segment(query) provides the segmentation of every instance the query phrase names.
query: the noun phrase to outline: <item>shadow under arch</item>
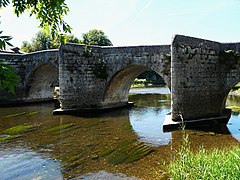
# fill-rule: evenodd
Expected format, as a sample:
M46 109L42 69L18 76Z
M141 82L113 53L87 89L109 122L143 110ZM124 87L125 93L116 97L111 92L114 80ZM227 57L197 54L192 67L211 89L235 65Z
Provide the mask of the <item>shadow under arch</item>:
M146 71L154 71L159 75L162 77L158 72L152 69L145 66L139 65L130 65L121 69L114 74L107 83L106 87L104 92L102 101L104 105L110 105L121 104L123 105L128 103L128 97L130 88L136 78L141 74Z
M54 90L54 88L59 86L59 73L58 68L51 64L41 64L32 71L28 76L25 84L26 94L25 96L27 101L44 101L53 100Z

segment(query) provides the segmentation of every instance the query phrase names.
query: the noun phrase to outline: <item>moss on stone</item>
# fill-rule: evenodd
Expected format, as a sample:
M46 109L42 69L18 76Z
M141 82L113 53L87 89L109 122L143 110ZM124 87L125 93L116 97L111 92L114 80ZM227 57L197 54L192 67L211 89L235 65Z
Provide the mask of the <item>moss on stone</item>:
M98 78L103 79L107 79L108 75L107 70L107 65L106 61L102 60L104 59L99 59L97 63L95 65L93 71L94 75Z

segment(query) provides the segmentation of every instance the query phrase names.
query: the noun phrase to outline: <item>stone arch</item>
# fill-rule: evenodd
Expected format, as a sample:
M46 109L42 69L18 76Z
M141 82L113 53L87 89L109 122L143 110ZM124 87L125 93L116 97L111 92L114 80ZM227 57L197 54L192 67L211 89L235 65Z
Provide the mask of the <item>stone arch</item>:
M232 80L232 82L228 83L227 87L226 87L224 91L223 89L223 97L222 100L223 98L222 103L221 110L224 110L226 105L227 97L228 97L231 90L235 88L234 87L240 82L240 74L239 76L239 80L235 80L237 79Z
M157 72L157 71L146 66L140 65L129 65L117 71L110 79L107 83L103 96L103 100L102 98L103 105L113 105L111 106L117 105L121 105L119 104L126 105L128 102L128 96L130 88L136 77L140 75L142 73L150 70L154 71L162 77L161 73ZM167 81L166 84L168 84Z
M25 84L26 100L31 101L40 101L53 100L53 96L54 88L58 86L59 86L59 72L58 67L55 66L51 64L42 64L38 66L27 76L27 78Z

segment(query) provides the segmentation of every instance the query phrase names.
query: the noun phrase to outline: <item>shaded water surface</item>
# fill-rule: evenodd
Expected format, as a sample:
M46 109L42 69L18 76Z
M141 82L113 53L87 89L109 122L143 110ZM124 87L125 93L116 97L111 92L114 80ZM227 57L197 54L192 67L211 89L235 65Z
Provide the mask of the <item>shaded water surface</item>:
M0 108L0 169L1 179L58 179L71 178L83 176L90 177L89 173L100 172L101 176L108 173L122 173L128 176L146 179L155 179L161 177L166 177L164 170L170 159L174 157L175 151L181 142L183 133L188 133L191 143L196 149L200 146L222 148L229 145L237 144L240 139L239 131L240 127L239 114L235 113L232 116L227 127L212 127L202 130L195 130L177 131L165 133L161 130L165 115L170 111L170 96L167 88L151 88L130 90L129 100L135 103L135 107L128 109L124 109L102 114L87 114L80 116L72 116L68 115L58 116L53 116L52 111L54 108L54 104L50 103L19 107L5 108ZM227 103L238 103L240 100L236 99L230 99Z

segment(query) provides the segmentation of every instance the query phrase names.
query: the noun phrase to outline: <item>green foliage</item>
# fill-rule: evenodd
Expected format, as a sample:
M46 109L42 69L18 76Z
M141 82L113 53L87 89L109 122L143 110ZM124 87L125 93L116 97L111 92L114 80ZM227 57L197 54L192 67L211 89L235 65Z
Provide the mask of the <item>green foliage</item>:
M4 60L0 60L0 89L3 90L7 90L12 93L14 93L14 87L20 79L20 77L19 76L15 74L14 69L13 67L5 63Z
M6 48L6 45L12 46L12 45L9 41L13 38L10 36L2 36L1 34L0 39L0 50L2 50ZM2 32L4 31L0 31L0 34L4 33Z
M12 0L10 4L10 0L1 0L0 3L0 8L6 7L10 5L11 4L14 8L14 13L18 16L19 16L25 12L27 12L26 11L30 13L30 16L35 15L36 19L40 20L40 27L51 33L54 38L58 33L58 31L62 31L66 33L70 33L71 32L71 28L63 19L64 16L68 14L69 10L65 2L65 0L53 0L49 1L41 0Z
M64 0L53 0L49 1L39 0L12 0L10 3L10 0L0 0L0 8L6 7L10 5L14 6L14 13L18 16L27 11L30 13L30 16L35 15L36 19L40 20L40 27L45 30L45 32L52 35L52 37L58 37L58 31L62 32L69 33L71 32L71 28L63 19L64 16L67 15L69 10ZM3 90L7 89L14 94L14 86L20 78L13 72L13 68L1 61L0 64L0 89ZM0 50L5 49L6 44L12 46L9 41L13 38L9 36L0 36ZM33 51L29 43L25 42L24 47L25 51L29 52ZM48 47L48 39L44 39L43 47ZM0 30L0 35L2 32Z
M4 60L0 60L0 90L7 90L12 93L14 93L14 88L15 84L19 81L20 78L14 72L14 68L11 66L7 64L6 64ZM6 45L12 46L12 44L8 42L13 38L9 36L0 36L0 51L5 49L6 47ZM0 31L0 33L1 35L3 31Z
M102 30L98 30L95 29L91 30L89 32L85 33L82 35L83 39L83 44L90 45L107 46L112 46L112 43L105 34Z
M136 88L145 87L152 86L152 84L145 79L140 79L136 78L131 86L131 88Z
M78 38L71 34L69 35L63 34L59 34L59 35L54 37L50 36L48 32L44 31L40 31L36 34L31 43L24 41L21 50L25 52L31 52L43 50L59 48L60 44L65 44L66 42L73 43L80 43L88 45L109 46L113 45L112 44L111 42L104 33L103 31L94 29L95 30L91 30L83 35L83 40L79 40ZM91 49L89 46L85 46L84 51L84 53L83 51L85 57L91 57Z
M92 49L88 46L84 46L83 52L83 56L87 58L90 57L92 57L92 52L91 51Z
M31 52L43 50L59 48L59 47L61 43L65 44L67 42L78 43L79 41L80 40L73 35L69 35L61 34L57 36L53 39L49 34L43 31L39 31L34 38L33 38L31 43L24 41L22 46L21 49L22 51L27 52Z
M98 78L105 79L107 79L108 75L107 70L107 64L104 60L100 59L99 60L97 64L96 64L93 71L94 75Z
M232 112L239 113L240 111L240 107L238 106L226 106L226 109L231 109Z
M240 175L240 165L239 161L240 157L240 148L236 147L232 149L222 150L218 150L216 149L209 151L202 147L198 153L194 153L190 150L190 146L186 137L184 140L185 142L180 148L178 153L179 157L171 162L169 166L169 172L172 179L182 180L189 179L189 180L196 179L214 179L218 180L233 179L239 179Z

